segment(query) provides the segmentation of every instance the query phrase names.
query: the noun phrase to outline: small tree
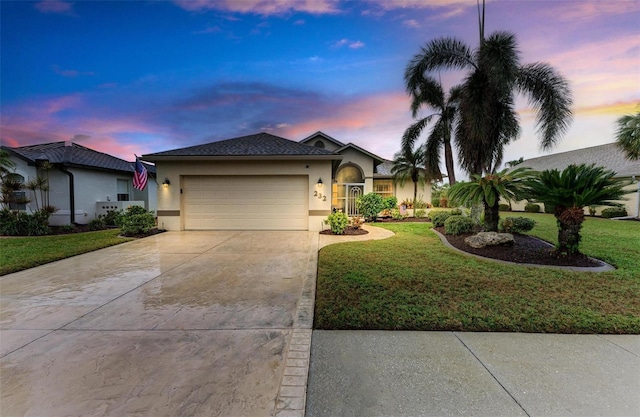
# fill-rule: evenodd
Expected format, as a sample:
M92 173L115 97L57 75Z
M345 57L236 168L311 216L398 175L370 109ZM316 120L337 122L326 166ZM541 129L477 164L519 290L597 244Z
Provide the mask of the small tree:
M356 201L356 205L359 213L368 221L375 221L379 213L384 209L384 205L382 197L378 194L371 192L359 197Z
M571 165L562 171L555 170L546 170L534 177L527 180L525 185L527 197L555 207L554 215L557 219L558 233L558 252L565 255L579 253L579 245L581 238L580 231L585 217L583 208L592 205L599 205L616 206L625 194L632 192L623 189L628 183L614 179L615 172L593 165L580 164L582 165Z
M521 200L521 190L523 181L532 175L532 171L528 168L519 168L509 172L505 170L483 177L479 175L472 175L472 182L460 182L451 187L449 191L449 199L455 204L483 204L484 208L484 226L487 231L498 231L499 221L499 202L501 197L507 200Z

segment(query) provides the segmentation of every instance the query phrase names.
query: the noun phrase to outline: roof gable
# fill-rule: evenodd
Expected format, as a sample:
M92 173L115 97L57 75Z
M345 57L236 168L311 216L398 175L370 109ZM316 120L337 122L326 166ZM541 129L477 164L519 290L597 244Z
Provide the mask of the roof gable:
M303 143L305 144L318 139L318 137L320 137L333 143L339 148L345 146L345 144L326 134L320 131L318 131L313 134L299 141L299 143Z
M640 176L640 161L632 161L626 158L623 152L619 149L615 143L608 144L585 148L529 159L524 161L516 166L517 168L526 167L539 171L556 169L561 170L572 164L576 165L583 164L594 164L597 166L602 166L617 173L616 177L623 177Z
M158 157L272 157L277 157L324 156L328 157L337 156L333 152L304 144L263 132L261 133L214 142L177 149L145 155L144 159L153 160Z
M341 153L348 149L353 149L373 159L374 159L374 166L382 163L386 160L352 143L348 143L335 151L337 153Z

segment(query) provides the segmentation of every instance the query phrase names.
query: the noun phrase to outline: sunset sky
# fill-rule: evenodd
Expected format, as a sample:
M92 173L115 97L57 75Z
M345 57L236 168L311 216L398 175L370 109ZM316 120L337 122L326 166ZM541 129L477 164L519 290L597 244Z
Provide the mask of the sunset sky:
M297 141L319 130L343 142L351 142L388 159L399 149L402 133L412 121L402 77L407 64L425 42L438 37L457 37L473 47L479 43L476 0L385 0L353 1L220 0L136 1L40 1L0 1L1 58L0 77L1 144L13 147L76 138L77 143L129 160L138 155L267 131ZM517 34L523 63L543 61L552 65L570 81L574 96L574 120L567 134L552 153L613 142L616 118L640 111L640 0L534 0L486 1L486 31L505 30ZM505 161L542 155L531 114L524 99L517 101L524 133L506 149ZM460 74L442 72L441 77L446 87L460 81Z

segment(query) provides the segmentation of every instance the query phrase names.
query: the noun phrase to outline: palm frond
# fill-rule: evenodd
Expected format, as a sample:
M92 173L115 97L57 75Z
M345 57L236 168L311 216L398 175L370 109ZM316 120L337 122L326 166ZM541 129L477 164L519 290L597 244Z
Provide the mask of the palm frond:
M543 149L548 149L554 145L567 130L572 120L571 106L573 101L568 81L559 74L550 66L544 63L535 63L522 66L518 77L518 87L521 92L529 97L530 104L536 112L537 119L536 128L541 137L541 144Z

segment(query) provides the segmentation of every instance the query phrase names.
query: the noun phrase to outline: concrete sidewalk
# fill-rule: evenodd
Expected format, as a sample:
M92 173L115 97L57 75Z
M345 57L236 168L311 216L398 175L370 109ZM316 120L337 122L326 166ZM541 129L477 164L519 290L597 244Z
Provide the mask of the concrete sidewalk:
M573 335L551 334L378 331L313 331L306 413L306 417L339 416L401 417L408 416L640 416L640 335Z

